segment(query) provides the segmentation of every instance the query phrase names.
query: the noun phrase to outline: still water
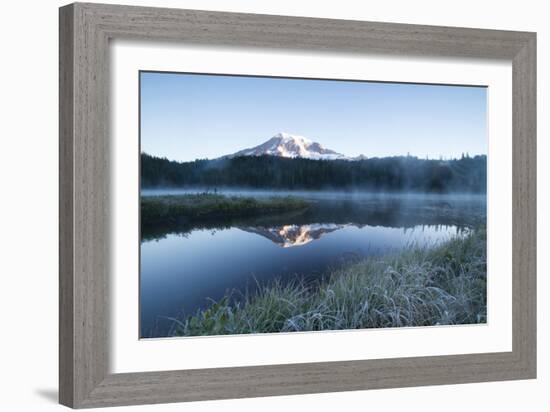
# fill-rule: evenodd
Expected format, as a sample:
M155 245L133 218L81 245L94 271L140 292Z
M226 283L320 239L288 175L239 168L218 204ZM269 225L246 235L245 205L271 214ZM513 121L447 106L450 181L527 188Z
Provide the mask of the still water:
M410 245L434 245L451 237L466 234L468 229L485 221L485 196L449 196L441 195L419 196L329 196L314 193L301 195L314 202L315 207L304 212L204 224L199 227L167 227L142 229L140 295L141 337L162 337L170 335L174 318L181 318L209 306L212 300L219 300L228 291L253 292L256 285L267 283L274 279L289 280L298 276L307 279L315 279L344 263L370 256L399 250Z

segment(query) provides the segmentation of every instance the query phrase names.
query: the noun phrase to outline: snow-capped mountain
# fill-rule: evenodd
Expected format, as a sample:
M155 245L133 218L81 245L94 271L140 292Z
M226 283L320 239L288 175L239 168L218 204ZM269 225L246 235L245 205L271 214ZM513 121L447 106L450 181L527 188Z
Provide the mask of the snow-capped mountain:
M250 233L254 233L262 236L270 240L283 248L302 246L319 239L324 235L338 230L348 226L343 224L323 223L316 223L317 224L294 225L296 224L285 225L278 227L239 227L240 229Z
M227 156L229 158L241 156L254 156L269 155L290 158L321 159L329 160L344 159L348 159L344 155L323 147L318 143L310 140L302 136L287 134L289 133L279 133L260 145L247 149L242 150Z

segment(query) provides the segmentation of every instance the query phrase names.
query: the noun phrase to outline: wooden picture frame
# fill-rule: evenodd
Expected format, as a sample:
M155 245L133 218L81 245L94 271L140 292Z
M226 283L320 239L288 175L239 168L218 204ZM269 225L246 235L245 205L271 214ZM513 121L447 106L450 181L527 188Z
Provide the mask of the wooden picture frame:
M60 403L75 408L267 396L534 378L536 374L536 37L535 33L264 15L76 3L60 8L60 309L59 313ZM513 68L513 299L513 350L509 352L350 361L116 374L109 374L108 315L109 300L108 267L109 237L108 186L109 166L108 99L109 40L118 38L184 42L202 45L216 44L301 50L325 50L359 53L409 54L466 58L493 58L511 61Z

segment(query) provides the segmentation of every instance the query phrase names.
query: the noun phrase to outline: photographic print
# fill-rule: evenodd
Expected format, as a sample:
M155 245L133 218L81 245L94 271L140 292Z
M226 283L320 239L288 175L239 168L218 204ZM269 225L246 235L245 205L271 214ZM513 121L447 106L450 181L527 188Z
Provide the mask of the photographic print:
M487 121L487 88L470 86L140 71L140 338L149 338L327 331L384 328L474 324L487 323L486 261Z

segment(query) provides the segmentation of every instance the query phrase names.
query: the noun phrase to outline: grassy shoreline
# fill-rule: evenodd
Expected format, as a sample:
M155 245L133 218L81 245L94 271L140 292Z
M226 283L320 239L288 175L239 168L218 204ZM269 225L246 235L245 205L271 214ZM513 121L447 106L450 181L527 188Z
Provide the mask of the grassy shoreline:
M175 324L174 335L187 336L328 330L482 323L486 322L486 231L480 228L463 237L457 237L433 247L411 247L401 252L350 263L332 271L322 280L314 284L307 284L299 280L285 284L276 280L260 287L257 293L236 299L230 292L223 299Z
M252 197L229 196L207 193L194 194L143 197L141 197L141 219L144 224L185 221L192 222L221 219L244 216L252 216L262 214L273 214L308 209L309 203L305 200L289 196L256 199Z

